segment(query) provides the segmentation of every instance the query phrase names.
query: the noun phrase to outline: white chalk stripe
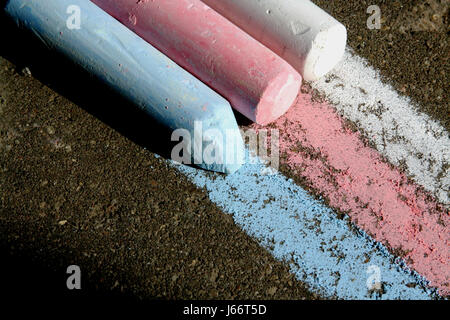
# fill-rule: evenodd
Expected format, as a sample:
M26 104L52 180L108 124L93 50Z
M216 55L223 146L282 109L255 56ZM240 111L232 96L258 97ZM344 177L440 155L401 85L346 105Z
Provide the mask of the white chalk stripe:
M177 168L199 187L207 189L210 200L215 203L226 213L232 214L235 221L243 230L256 239L278 259L289 263L292 272L301 281L307 284L311 290L325 297L336 297L342 299L431 299L436 291L425 288L425 280L404 267L400 261L389 254L385 247L374 241L362 231L349 226L348 219L339 220L334 212L322 203L316 200L291 180L280 174L262 175L266 168L257 158L253 158L237 172L226 176L207 172L172 163ZM379 282L382 288L382 293L372 292L367 286L374 274L375 269L379 271Z
M369 65L367 61L353 53L352 49L347 48L344 58L329 75L323 78L311 83L312 87L323 93L336 108L341 115L355 123L358 127L374 145L378 151L388 159L393 165L405 167L407 174L417 183L430 192L447 207L449 207L450 173L449 167L450 159L450 138L448 133L442 126L420 111L410 98L399 95L391 85L383 83L379 72Z

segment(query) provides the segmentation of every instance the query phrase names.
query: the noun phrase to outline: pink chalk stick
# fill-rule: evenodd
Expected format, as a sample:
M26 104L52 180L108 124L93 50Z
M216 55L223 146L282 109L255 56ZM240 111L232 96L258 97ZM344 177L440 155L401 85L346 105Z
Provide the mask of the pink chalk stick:
M280 130L280 152L286 156L284 161L293 173L298 176L313 190L328 200L329 205L348 214L354 223L376 239L402 255L408 265L429 280L431 285L437 287L442 295L450 295L450 235L449 230L450 220L449 213L427 193L410 181L400 172L386 163L376 151L363 143L360 134L345 128L344 121L329 104L312 102L310 95L305 94L299 96L298 100L288 112L273 124Z
M295 100L301 84L301 76L288 63L199 0L91 0L96 4L191 73L214 89L228 100L234 108L250 119L260 124L270 123L285 113Z

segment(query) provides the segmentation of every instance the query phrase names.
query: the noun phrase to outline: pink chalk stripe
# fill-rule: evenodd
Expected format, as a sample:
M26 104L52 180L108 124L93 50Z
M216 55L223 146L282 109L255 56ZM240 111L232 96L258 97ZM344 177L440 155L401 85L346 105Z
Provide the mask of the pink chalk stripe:
M348 214L354 223L402 256L409 266L427 278L432 286L437 287L442 295L450 294L449 240L449 213L428 194L417 186L407 180L406 176L386 163L375 150L364 145L360 134L345 127L343 120L329 104L313 102L310 95L299 95L297 103L281 118L275 124L280 131L280 152L287 156L284 163L311 188L329 201L330 206Z

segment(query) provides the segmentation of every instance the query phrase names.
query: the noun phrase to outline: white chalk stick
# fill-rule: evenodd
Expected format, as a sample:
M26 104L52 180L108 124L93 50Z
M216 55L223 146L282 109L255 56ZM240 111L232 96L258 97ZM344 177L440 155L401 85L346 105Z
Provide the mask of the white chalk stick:
M304 79L309 81L316 80L331 70L342 58L345 50L347 35L346 28L339 22L315 4L308 0L201 0L244 30L287 61L300 72Z

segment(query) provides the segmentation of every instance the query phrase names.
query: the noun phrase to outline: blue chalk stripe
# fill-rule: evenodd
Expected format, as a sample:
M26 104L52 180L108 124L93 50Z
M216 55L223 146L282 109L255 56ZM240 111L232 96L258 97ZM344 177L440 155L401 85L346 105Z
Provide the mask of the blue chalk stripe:
M211 201L215 203L226 213L232 214L235 222L249 234L254 237L278 259L287 262L298 279L307 284L311 290L325 297L344 299L433 299L437 291L427 288L427 281L416 273L406 269L404 263L390 254L383 245L374 241L366 234L355 227L350 227L348 218L340 220L334 212L321 202L316 200L291 180L278 173L271 175L262 175L266 168L258 159L252 157L237 173L226 176L203 172L184 166L177 166L178 170L185 174L199 187L207 190ZM370 279L376 280L378 270L382 291L369 290L367 283L374 284Z

